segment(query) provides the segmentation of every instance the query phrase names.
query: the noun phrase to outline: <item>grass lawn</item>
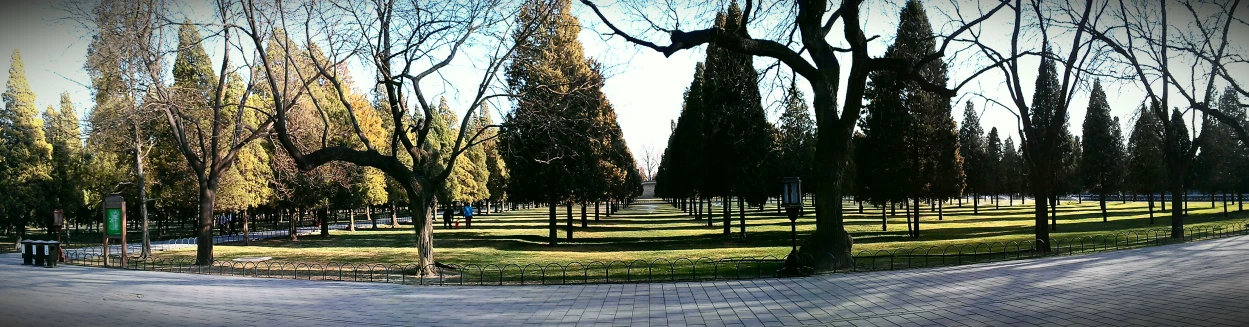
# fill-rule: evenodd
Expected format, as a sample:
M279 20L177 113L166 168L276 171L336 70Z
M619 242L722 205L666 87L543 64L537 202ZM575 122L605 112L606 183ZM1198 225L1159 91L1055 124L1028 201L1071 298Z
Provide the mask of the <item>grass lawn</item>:
M771 207L767 210L747 209L747 242L738 241L738 216L733 214L732 235L724 235L720 219L712 227L659 200L647 199L599 221L593 221L593 207L588 208L590 218L587 228L580 227L580 209L574 206L574 240L565 239L565 208L559 207L560 245L547 245L547 208L542 208L476 216L471 229L443 229L440 222L435 224L435 256L440 263L463 265L537 264L603 261L621 261L690 258L784 257L790 250L790 228L788 219ZM1031 240L1033 233L1033 204L1008 206L1004 199L1000 210L982 202L979 214L972 214L971 204L965 202L961 208L947 203L942 221L924 206L920 238L908 238L902 209L889 218L888 231L881 231L880 210L869 207L860 215L853 204L846 203L847 228L855 239L854 252L860 256L878 250ZM415 262L414 233L409 224L400 228L356 231L333 230L329 237L307 236L294 243L283 239L255 242L250 246L230 244L216 246L214 250L217 261L243 257L266 256L282 262L318 262L408 264ZM1059 207L1058 230L1051 237L1065 238L1103 234L1113 231L1159 229L1169 229L1169 213L1157 212L1154 223L1150 225L1146 202L1108 203L1109 221L1104 223L1096 202L1086 201L1082 204L1064 201ZM1221 206L1212 209L1209 202L1192 202L1186 224L1190 227L1208 226L1249 218L1249 212L1233 212L1225 219ZM160 258L193 260L196 250L190 248L159 253ZM810 214L797 220L799 237L814 230L814 216Z

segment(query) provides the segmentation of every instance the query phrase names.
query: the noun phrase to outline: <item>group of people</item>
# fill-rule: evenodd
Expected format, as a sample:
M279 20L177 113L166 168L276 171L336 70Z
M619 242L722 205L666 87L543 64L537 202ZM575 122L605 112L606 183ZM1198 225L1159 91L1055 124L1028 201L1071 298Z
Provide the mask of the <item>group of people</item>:
M236 226L234 217L233 213L225 213L217 216L217 224L219 231L219 235L238 235L238 227Z
M461 214L464 218L465 222L465 228L471 227L471 222L474 212L474 207L470 204L466 204L461 210ZM453 217L455 213L454 206L446 208L443 213L443 223L444 227L449 228L453 228Z

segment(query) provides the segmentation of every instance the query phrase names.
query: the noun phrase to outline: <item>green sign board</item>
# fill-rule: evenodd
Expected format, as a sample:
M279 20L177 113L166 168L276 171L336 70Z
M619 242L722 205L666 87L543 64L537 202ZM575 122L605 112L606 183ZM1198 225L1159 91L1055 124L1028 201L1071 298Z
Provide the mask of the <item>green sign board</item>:
M106 226L106 230L105 232L106 236L115 236L119 237L122 236L123 227L122 214L122 208L108 208L105 210Z

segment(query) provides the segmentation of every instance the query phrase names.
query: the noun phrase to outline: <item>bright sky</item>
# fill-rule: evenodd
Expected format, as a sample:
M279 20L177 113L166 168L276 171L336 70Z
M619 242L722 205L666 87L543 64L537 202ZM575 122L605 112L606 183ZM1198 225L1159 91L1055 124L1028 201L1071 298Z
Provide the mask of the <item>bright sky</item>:
M626 138L636 157L641 160L643 146L649 146L661 153L667 141L670 124L679 114L684 90L691 80L695 63L705 58L705 46L680 52L667 59L656 52L629 44L619 37L605 39L598 32L607 31L588 8L574 1L574 9L584 27L581 38L587 53L607 65L609 77L604 91L614 105ZM0 80L7 80L9 63L13 49L20 49L27 68L26 73L40 108L59 103L59 93L70 93L80 119L93 106L88 77L82 67L90 37L76 23L62 19L66 14L41 1L7 1L0 13L0 62L5 66L0 71ZM898 6L888 4L874 7L867 13L865 30L868 36L882 35L870 45L874 54L881 54L892 39ZM1137 109L1144 99L1144 93L1135 85L1110 84L1106 86L1111 99L1112 115L1120 117L1126 137ZM985 131L997 126L1003 137L1015 137L1016 119L1010 112L999 107L987 106L983 99L964 95L963 99L972 100L983 113L981 121ZM965 88L965 93L976 92L1005 103L1009 101L1001 84L1001 72L989 72ZM458 85L474 85L481 73L473 74L475 65L463 56L448 69L449 80ZM995 42L1006 42L1011 26L1005 15L999 14L1000 18L987 21L981 32ZM1071 131L1079 136L1087 100L1087 90L1077 95L1070 108ZM951 64L952 80L960 80L969 74L979 63L953 57ZM937 1L927 10L935 29L950 30L941 14L946 2ZM1021 70L1025 93L1031 97L1031 83L1035 78L1036 60L1025 60ZM470 94L458 93L442 87L453 107L464 111ZM954 105L953 118L961 123L964 105L961 101ZM615 22L632 31L643 32L642 26L622 20ZM690 24L711 22L686 17L684 28L691 29ZM761 69L773 62L757 57L756 65ZM618 7L607 7L610 17L619 18ZM779 108L769 108L769 119L777 120ZM220 48L210 46L208 50L218 61ZM650 33L650 39L665 45L667 40ZM810 99L810 90L801 79L798 84ZM1239 27L1232 35L1249 35ZM782 74L789 75L788 69L782 69ZM1244 46L1237 41L1233 47ZM1245 71L1244 66L1234 70ZM772 105L765 100L765 107Z

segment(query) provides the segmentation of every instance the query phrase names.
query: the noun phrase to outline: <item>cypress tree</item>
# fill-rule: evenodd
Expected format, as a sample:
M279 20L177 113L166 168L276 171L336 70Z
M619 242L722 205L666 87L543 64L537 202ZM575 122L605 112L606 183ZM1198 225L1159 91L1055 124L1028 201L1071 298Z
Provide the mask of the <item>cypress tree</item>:
M987 155L984 139L984 134L973 104L968 100L964 113L964 117L959 132L960 153L964 159L964 172L967 177L967 190L972 196L973 214L978 214L978 202L980 195L986 191L985 182L987 178L985 163Z
M51 163L53 148L47 141L44 130L44 124L35 105L35 95L26 80L24 63L19 50L15 49L12 54L5 92L1 96L5 106L0 111L0 175L0 187L6 191L0 193L0 209L9 225L17 227L19 240L25 237L25 229L28 223L34 222L46 225L45 221L35 220L36 217L48 217L46 203L43 199L46 184L51 178L52 167Z
M1085 189L1097 194L1104 222L1108 219L1105 202L1108 194L1117 189L1120 178L1118 173L1122 155L1121 134L1116 140L1117 119L1112 119L1106 96L1098 80L1093 87L1086 116L1084 120L1082 129L1083 135L1081 149L1083 154L1079 166L1080 175Z

